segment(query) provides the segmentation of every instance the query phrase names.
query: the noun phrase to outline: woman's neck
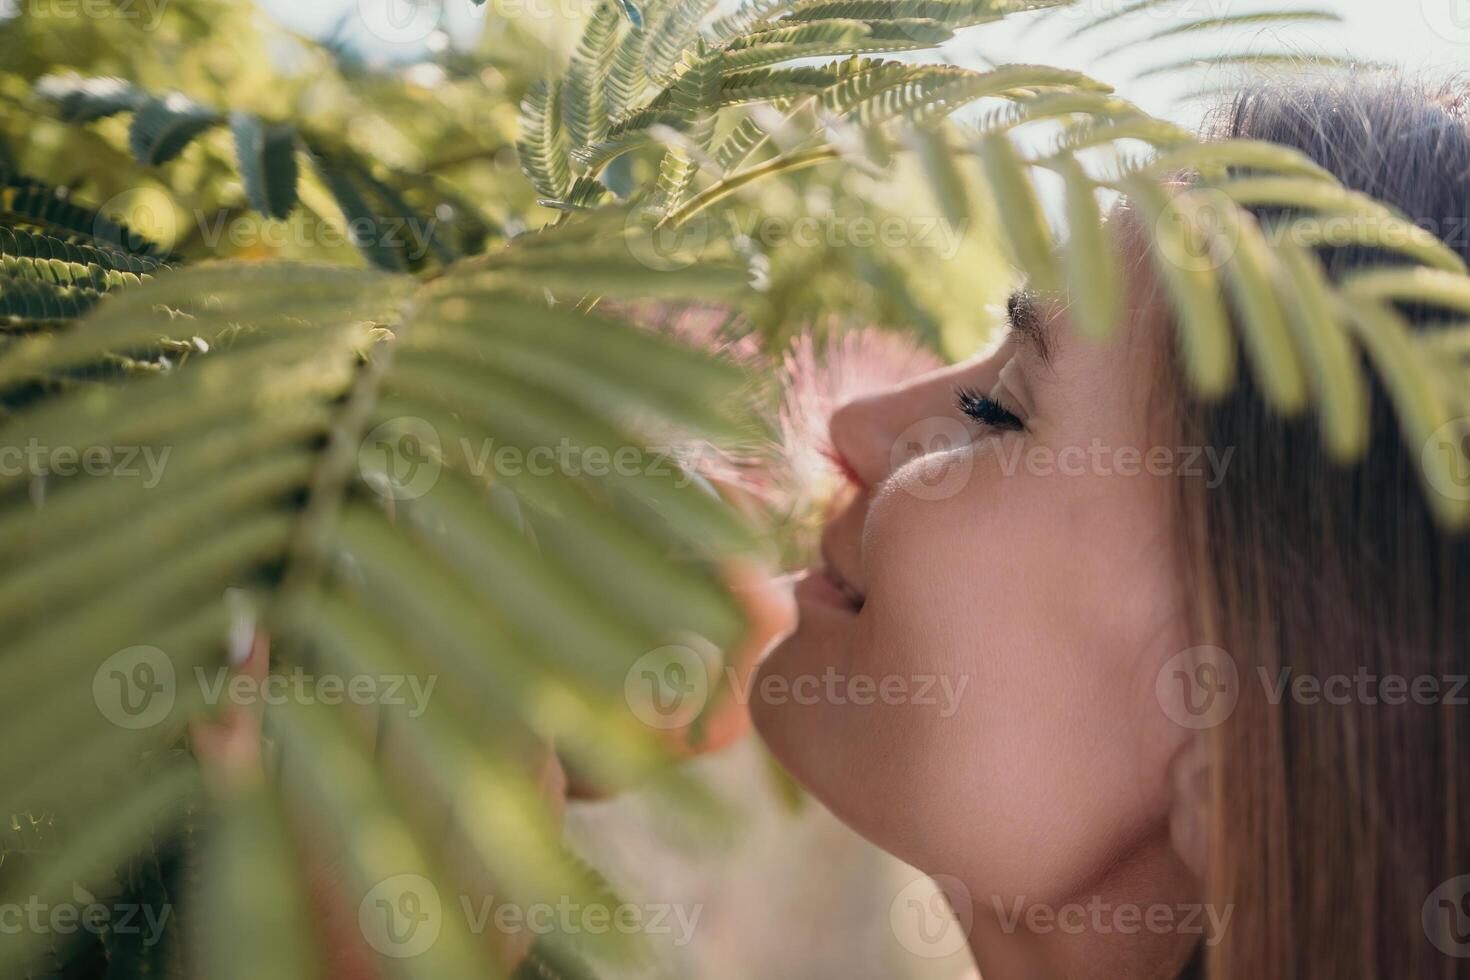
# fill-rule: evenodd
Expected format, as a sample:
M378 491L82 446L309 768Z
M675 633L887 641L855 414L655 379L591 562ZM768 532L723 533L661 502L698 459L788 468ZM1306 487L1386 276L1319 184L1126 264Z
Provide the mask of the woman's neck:
M1201 903L1197 882L1174 851L1165 834L1141 845L1064 901L1040 903L1019 896L1003 899L971 884L968 898L974 919L969 938L970 949L984 980L1166 980L1178 977L1201 941L1218 941L1220 932L1228 925L1229 915ZM952 906L966 898L951 895Z

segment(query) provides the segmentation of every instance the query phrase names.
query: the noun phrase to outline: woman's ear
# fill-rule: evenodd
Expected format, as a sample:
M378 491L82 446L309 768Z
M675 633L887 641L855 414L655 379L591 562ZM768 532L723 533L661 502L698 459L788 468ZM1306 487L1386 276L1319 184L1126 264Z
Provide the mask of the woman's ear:
M1197 879L1203 880L1209 851L1209 818L1210 766L1206 731L1194 732L1171 760L1169 776L1172 792L1170 819L1171 842L1175 850Z

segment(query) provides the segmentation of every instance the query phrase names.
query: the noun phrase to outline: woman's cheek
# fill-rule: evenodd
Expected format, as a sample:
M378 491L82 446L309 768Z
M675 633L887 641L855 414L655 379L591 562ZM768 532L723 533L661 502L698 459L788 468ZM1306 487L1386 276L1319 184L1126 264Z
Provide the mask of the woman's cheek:
M965 473L964 482L955 481L944 495L935 495L937 466L924 475L922 459L900 469L874 497L865 527L862 552L868 603L862 618L870 621L871 657L880 657L885 669L946 673L952 677L972 674L1001 629L1003 642L1014 639L1004 635L1015 619L1012 609L1024 616L1024 597L1012 594L1008 578L1012 570L1028 561L1024 527L1008 517L1015 512L991 457L967 448L947 455L951 473Z
M883 738L910 760L907 769L885 773L901 784L884 788L902 792L925 810L957 812L983 819L992 835L1008 847L1033 844L1032 833L1046 837L1044 807L1059 791L1048 775L1066 768L1065 760L1079 748L1069 744L1081 692L1070 690L1078 678L1077 664L1067 664L1065 636L1058 636L1037 595L1033 566L1048 560L1049 536L1028 521L1037 503L1027 500L1028 488L1006 476L992 447L980 446L949 464L968 475L948 496L933 495L937 466L923 473L920 460L898 471L874 500L867 522L863 549L869 586L869 640L853 658L895 688L901 685L911 693L910 702L885 716ZM956 823L958 838L945 842L964 851L966 831ZM909 853L909 860L934 859L937 854ZM944 838L944 828L935 827L935 840ZM998 859L982 846L985 861Z

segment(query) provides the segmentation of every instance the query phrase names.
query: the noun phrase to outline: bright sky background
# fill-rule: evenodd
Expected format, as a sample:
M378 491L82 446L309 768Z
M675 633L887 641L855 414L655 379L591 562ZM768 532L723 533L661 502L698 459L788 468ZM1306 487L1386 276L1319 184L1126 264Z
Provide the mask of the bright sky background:
M1037 62L1082 69L1112 84L1147 110L1193 124L1201 108L1177 105L1179 96L1205 86L1228 83L1236 76L1219 73L1154 78L1131 84L1132 75L1152 65L1223 51L1292 51L1307 55L1349 55L1408 67L1444 70L1470 66L1470 0L1179 0L1097 31L1069 44L1064 35L1096 13L1120 8L1126 0L1086 0L1080 9L1058 11L1036 28L1025 26L1031 17L969 29L943 49L957 63L982 68L985 58L1001 62ZM264 0L264 5L289 26L312 34L328 30L346 14L368 53L409 58L441 22L434 1L415 17L411 0ZM1188 20L1261 9L1331 9L1344 15L1346 23L1248 29L1180 38L1117 52L1117 46ZM457 38L470 37L492 10L587 9L593 0L543 0L538 9L532 0L493 0L484 8L473 8L468 0L442 0L446 12L441 23ZM387 43L383 36L403 37L402 43Z
M1342 57L1439 74L1462 70L1470 80L1470 0L1175 0L1129 16L1070 41L1069 34L1098 15L1131 6L1136 0L1084 0L1076 6L968 28L939 50L901 54L905 60L931 61L939 57L980 70L992 63L1038 63L1079 70L1107 83L1146 111L1194 130L1221 95L1187 98L1204 90L1232 89L1248 77L1239 67L1181 72L1133 80L1146 69L1219 53L1290 53L1306 57ZM600 0L490 0L481 8L466 0L261 0L286 25L307 33L327 33L340 23L370 57L412 60L431 42L471 43L489 16L540 16L539 22L566 30L567 12L591 11ZM1344 17L1342 23L1309 22L1293 25L1256 26L1189 34L1144 44L1133 43L1164 30L1198 20L1268 10L1332 11ZM1064 232L1063 182L1053 174L1036 173L1040 196L1058 233ZM1044 127L1020 137L1044 149L1054 135ZM960 111L959 118L978 116L983 108L977 104ZM734 6L747 0L720 0L722 6Z

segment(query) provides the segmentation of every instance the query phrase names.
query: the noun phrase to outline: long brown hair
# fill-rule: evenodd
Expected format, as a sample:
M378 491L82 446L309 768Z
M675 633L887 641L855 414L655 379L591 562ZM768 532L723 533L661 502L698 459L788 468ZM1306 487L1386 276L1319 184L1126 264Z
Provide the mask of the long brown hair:
M1418 472L1421 446L1406 445L1382 385L1372 380L1371 447L1362 462L1342 466L1329 459L1312 418L1286 419L1272 412L1249 380L1218 403L1184 402L1181 423L1191 444L1235 449L1221 486L1186 488L1184 543L1197 635L1228 652L1238 669L1238 701L1228 720L1207 732L1210 784L1207 901L1233 912L1224 940L1206 952L1206 976L1220 980L1439 978L1470 975L1470 961L1431 940L1425 904L1444 882L1470 872L1470 836L1463 825L1470 793L1470 711L1455 681L1470 671L1470 539L1435 525ZM1211 130L1216 135L1267 140L1301 149L1351 187L1393 205L1470 258L1465 224L1470 215L1470 87L1387 76L1251 89L1222 109ZM1347 700L1278 695L1281 677L1352 678ZM1438 679L1437 694L1386 704L1383 678ZM1323 252L1334 277L1371 258L1363 249ZM1405 306L1402 311L1420 331L1447 321L1433 308ZM1463 916L1469 902L1451 887L1443 910L1432 903L1428 915Z

